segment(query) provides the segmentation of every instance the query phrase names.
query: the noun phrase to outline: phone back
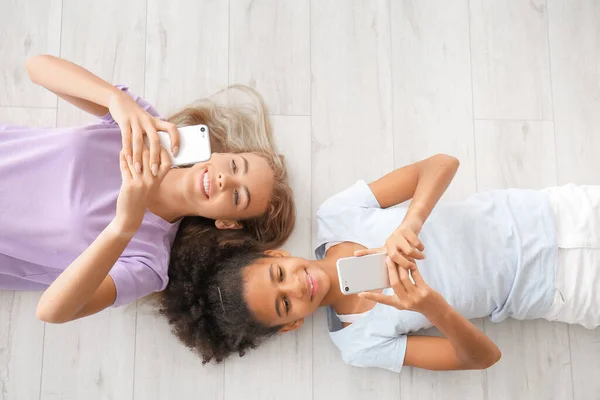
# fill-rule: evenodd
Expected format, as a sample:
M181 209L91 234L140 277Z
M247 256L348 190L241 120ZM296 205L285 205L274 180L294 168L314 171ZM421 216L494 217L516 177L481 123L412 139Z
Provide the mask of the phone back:
M337 269L340 285L340 289L344 295L356 294L361 292L381 289L390 287L389 276L385 262L387 254L382 253L358 257L352 257L342 258L337 261Z
M178 128L180 136L180 148L177 156L173 158L170 148L170 138L167 132L158 131L161 146L167 149L171 158L172 165L176 167L192 165L198 163L208 161L211 156L210 138L208 128L204 125L197 125Z

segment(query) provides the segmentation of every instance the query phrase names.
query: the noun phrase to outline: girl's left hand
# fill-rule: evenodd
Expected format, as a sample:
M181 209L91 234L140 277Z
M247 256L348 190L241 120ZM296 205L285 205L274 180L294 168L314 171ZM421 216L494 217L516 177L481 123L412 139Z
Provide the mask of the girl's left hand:
M142 173L144 168L142 156L146 146L144 143L144 136L148 136L148 141L150 153L149 166L153 175L157 176L162 163L160 142L157 131L163 131L169 134L171 146L171 152L175 157L179 149L180 141L179 133L175 125L153 116L143 109L127 94L119 90L112 95L108 106L110 113L121 129L123 150L126 157L127 161L133 164L136 173Z
M403 220L401 225L390 235L383 247L356 251L354 255L358 257L371 254L382 253L386 253L394 263L406 269L414 270L416 267L414 260L416 259L420 260L426 258L423 253L424 247L418 236L423 225L419 220L408 217Z
M360 293L359 297L397 308L399 310L406 310L418 312L426 316L442 309L442 305L446 302L441 295L430 287L424 280L416 266L410 272L403 268L399 267L387 256L386 262L391 286L394 292L393 296L385 295L381 293L365 292Z

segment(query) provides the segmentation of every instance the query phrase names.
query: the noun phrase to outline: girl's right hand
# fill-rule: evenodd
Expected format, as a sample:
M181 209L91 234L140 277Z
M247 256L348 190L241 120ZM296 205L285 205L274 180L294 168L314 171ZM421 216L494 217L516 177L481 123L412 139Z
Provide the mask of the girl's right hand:
M150 162L148 167L154 176L158 176L157 175L162 163L161 158L161 148L157 131L169 132L172 153L175 157L179 150L180 140L178 131L175 125L153 116L143 109L127 94L120 90L111 97L108 106L110 113L121 129L122 137L122 146L128 161L133 165L136 172L141 172L143 168L147 168L142 161L142 153L146 147L144 143L144 135L148 136L148 140L150 151Z
M416 268L415 259L421 260L426 257L423 253L424 247L418 236L421 230L423 223L417 219L407 216L400 225L388 238L384 246L380 248L358 250L353 254L358 257L370 254L385 253L389 256L394 263L406 269L411 270Z
M113 222L113 227L117 230L119 234L132 237L139 228L141 224L150 199L154 196L167 173L171 167L171 161L166 149L161 147L160 152L160 167L155 177L150 168L150 152L145 148L142 154L143 169L138 173L134 166L127 158L123 150L120 154L120 167L122 178L122 185L118 196L117 203L116 217Z
M395 264L388 255L386 262L391 285L394 291L394 295L390 296L379 293L365 292L359 294L360 297L374 301L394 307L400 310L408 310L418 312L426 316L431 313L444 308L439 306L445 302L444 298L437 292L436 292L424 281L415 263L410 271L414 284L411 280L408 270Z

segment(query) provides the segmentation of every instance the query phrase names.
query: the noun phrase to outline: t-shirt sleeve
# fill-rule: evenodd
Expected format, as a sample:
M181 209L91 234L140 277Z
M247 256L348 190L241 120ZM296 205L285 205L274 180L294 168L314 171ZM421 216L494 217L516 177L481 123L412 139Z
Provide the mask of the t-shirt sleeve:
M113 267L109 273L115 284L116 290L116 299L112 307L118 307L135 302L138 299L155 292L162 290L165 286L165 284L159 275L149 266L149 260L133 257L121 257Z
M326 244L331 242L350 241L361 243L358 232L361 228L363 222L361 219L364 209L379 209L381 207L368 185L365 181L359 181L345 190L331 197L322 204L317 212L318 242L315 251L317 258L321 258L324 256Z
M362 349L351 355L343 358L346 363L353 366L365 368L383 368L394 372L399 373L403 365L406 352L407 338L405 334L400 336L388 339L368 348Z
M382 208L368 185L365 181L360 180L350 187L331 197L322 204L317 212L318 214L339 213L340 210L357 207L368 208Z
M128 85L115 85L115 87L126 93L128 95L143 109L153 116L159 118L163 118L154 107L146 100L129 91ZM109 111L105 116L100 117L101 121L107 124L116 124L116 123Z

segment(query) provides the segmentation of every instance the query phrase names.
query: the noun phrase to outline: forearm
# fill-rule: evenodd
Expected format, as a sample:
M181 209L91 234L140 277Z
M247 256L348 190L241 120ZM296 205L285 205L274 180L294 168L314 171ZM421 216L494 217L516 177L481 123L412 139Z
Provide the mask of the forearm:
M445 300L441 299L438 306L434 311L424 314L440 331L450 342L456 353L456 357L460 360L463 368L468 369L486 368L492 365L500 359L501 355L500 351L493 341L474 325L449 305Z
M81 310L90 300L119 258L131 239L134 233L121 233L125 231L120 225L113 221L79 257L71 264L63 272L43 294L38 304L37 313L39 319L49 322L60 323L74 319Z
M415 219L423 224L452 181L459 166L459 162L456 158L446 155L436 155L424 161L419 167L417 182L405 219Z
M29 58L26 67L31 81L59 95L69 96L86 100L104 107L108 107L112 96L120 94L120 91L110 84L83 68L65 60L48 55L43 55Z

